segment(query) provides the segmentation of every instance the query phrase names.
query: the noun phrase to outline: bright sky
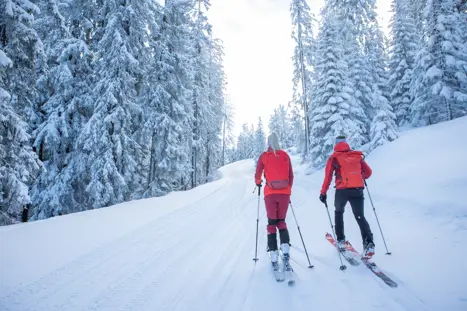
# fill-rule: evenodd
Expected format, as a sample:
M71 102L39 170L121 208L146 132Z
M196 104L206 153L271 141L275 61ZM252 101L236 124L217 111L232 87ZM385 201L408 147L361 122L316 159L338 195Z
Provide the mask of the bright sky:
M236 137L239 133L244 122L257 125L258 117L262 117L267 133L269 118L275 108L282 104L286 105L292 99L292 59L294 43L291 37L291 21L289 9L291 0L211 0L211 7L208 13L209 20L213 27L214 36L223 40L225 53L224 64L228 82L227 91L230 99L236 110ZM376 0L382 26L386 28L390 18L390 0ZM308 0L308 4L317 18L319 17L319 12L325 0ZM318 29L314 29L316 34Z

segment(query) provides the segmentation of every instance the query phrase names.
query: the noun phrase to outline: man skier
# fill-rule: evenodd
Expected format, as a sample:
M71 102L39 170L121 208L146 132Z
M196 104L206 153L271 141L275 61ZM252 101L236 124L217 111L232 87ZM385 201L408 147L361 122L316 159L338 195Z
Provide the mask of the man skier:
M279 255L277 241L277 234L276 229L279 229L280 243L280 248L285 259L289 259L290 243L289 233L285 221L289 203L294 176L289 155L280 148L278 136L274 131L268 138L268 150L259 157L256 168L255 181L258 187L262 187L262 179L263 169L266 182L264 192L264 197L268 221L267 229L268 251L272 262L276 264Z
M336 137L336 144L334 148L334 153L328 158L325 170L325 176L321 191L319 198L321 202L326 203L327 197L327 191L332 180L332 176L334 172L336 177L335 182L335 227L337 238L337 244L340 251L345 251L344 221L343 217L345 206L349 201L356 220L360 229L363 243L364 253L364 257L370 258L374 255L375 249L372 232L368 223L364 216L364 179L368 179L373 172L364 160L362 152L351 150L344 135Z

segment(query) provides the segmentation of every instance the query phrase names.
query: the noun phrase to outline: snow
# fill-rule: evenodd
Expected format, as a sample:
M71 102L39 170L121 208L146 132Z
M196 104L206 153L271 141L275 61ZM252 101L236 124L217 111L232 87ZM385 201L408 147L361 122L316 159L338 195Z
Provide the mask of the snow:
M5 53L1 50L0 51L0 66L3 67L8 67L12 65L12 63L11 59L7 57Z
M464 164L467 148L459 137L467 131L467 116L456 120L418 129L408 129L398 139L374 150L366 159L374 172L368 184L391 256L385 255L385 248L366 192L366 215L375 236L376 250L374 261L399 284L398 288L390 288L364 267L348 267L346 272L339 271L339 261L336 252L324 238L330 227L325 209L318 199L323 176L322 170L306 175L309 166L300 164L298 155L292 156L296 176L291 201L314 269L309 269L295 221L290 210L287 218L292 244L291 257L298 278L294 288L275 282L270 272L266 251L266 220L261 196L258 251L259 262L254 263L256 224L258 196L253 191L254 160L249 159L230 164L220 169L220 179L186 192L173 192L163 197L128 202L110 207L0 228L0 309L5 311L20 310L214 310L421 310L467 310L467 272L465 242L467 235L467 209L464 197L467 181L467 168ZM346 236L361 251L359 231L349 207L345 214ZM333 205L333 189L328 194L330 210Z
M430 67L427 71L426 76L431 79L433 79L437 77L439 77L443 75L443 71L439 69L434 65L435 66Z

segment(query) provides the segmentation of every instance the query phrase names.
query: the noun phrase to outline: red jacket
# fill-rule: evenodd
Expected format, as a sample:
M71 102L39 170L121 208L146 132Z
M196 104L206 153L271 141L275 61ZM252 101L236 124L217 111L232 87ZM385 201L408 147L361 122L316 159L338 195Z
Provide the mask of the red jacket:
M290 195L291 193L291 189L293 184L294 176L291 163L290 158L286 152L282 150L278 150L275 152L283 152L288 157L289 161L289 185L287 188L281 189L273 189L268 186L267 183L264 187L264 196L266 196L270 194L286 194ZM255 182L259 185L262 181L262 176L264 169L265 169L263 160L263 156L268 152L273 152L272 148L268 147L268 151L263 153L258 160L256 168L255 178Z
M325 170L325 178L321 190L321 194L326 194L329 188L330 184L332 180L333 174L335 171L336 181L335 179L336 189L343 189L345 188L342 184L340 177L340 168L336 165L334 156L339 153L346 152L358 152L356 151L351 151L349 145L345 142L340 142L335 145L334 149L334 153L328 158ZM371 168L368 165L363 159L361 163L362 167L362 175L363 179L367 179L371 176L372 172Z

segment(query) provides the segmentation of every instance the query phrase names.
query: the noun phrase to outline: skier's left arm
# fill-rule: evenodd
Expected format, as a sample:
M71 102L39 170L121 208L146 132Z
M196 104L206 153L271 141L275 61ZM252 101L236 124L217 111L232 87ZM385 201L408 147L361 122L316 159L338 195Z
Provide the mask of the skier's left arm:
M366 160L362 160L362 176L364 179L368 179L372 174L372 171L368 164L364 161Z
M294 176L292 165L290 158L289 156L289 184L291 188L293 186Z

